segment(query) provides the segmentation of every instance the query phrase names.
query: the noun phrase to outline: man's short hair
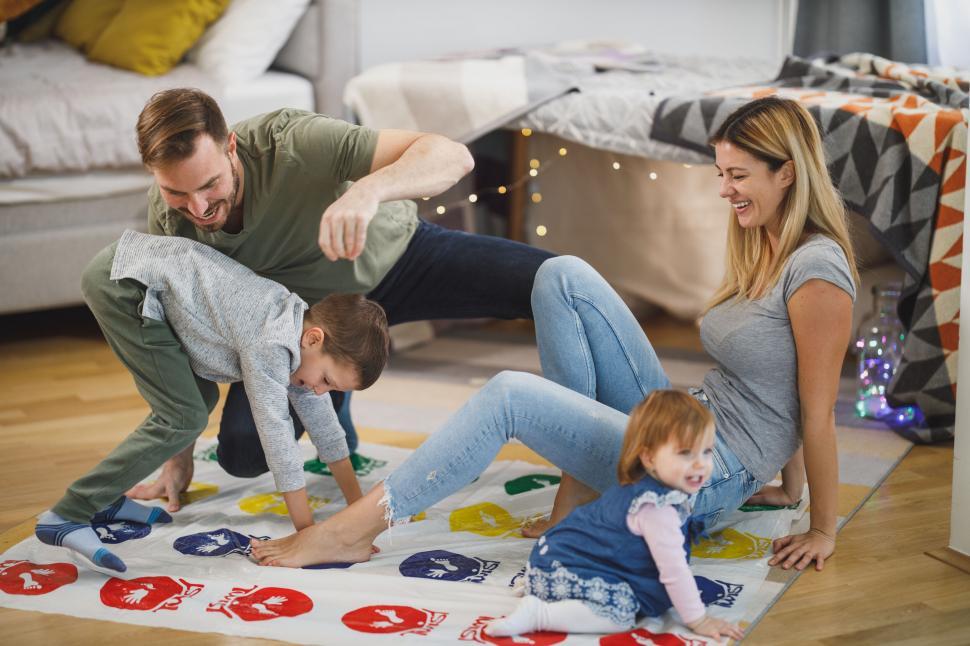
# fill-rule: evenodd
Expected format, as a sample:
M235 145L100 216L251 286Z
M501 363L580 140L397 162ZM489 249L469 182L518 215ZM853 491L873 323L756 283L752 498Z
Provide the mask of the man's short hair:
M163 167L186 159L194 153L198 137L202 134L209 135L217 145L225 146L228 139L228 128L224 117L216 101L203 91L192 88L175 88L156 93L148 101L139 116L136 127L138 149L143 163L149 169Z
M324 332L323 350L339 361L350 364L357 370L360 382L358 390L366 389L378 379L388 360L390 344L387 319L383 307L359 294L332 294L312 306L304 315L304 322L322 328Z

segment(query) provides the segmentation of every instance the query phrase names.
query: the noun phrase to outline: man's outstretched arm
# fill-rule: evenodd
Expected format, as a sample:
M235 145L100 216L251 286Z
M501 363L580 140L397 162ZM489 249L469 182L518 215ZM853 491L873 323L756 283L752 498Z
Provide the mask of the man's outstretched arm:
M323 213L320 225L319 244L325 256L332 261L342 258L354 260L362 253L366 240L367 227L381 202L432 196L447 190L474 168L474 161L466 146L440 135L400 130L380 130L369 174L358 180Z

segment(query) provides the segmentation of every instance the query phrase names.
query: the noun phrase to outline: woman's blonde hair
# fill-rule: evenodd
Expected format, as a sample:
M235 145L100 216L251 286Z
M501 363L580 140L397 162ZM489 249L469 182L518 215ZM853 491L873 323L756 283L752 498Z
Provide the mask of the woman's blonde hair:
M793 164L794 180L781 204L781 231L777 252L773 253L764 227L746 229L741 227L733 210L728 232L727 266L724 281L711 300L708 309L738 295L751 299L759 298L776 284L788 258L802 242L806 233L819 233L832 239L842 248L856 284L860 281L847 227L845 206L828 173L820 133L812 115L797 101L775 97L765 97L745 104L730 115L709 141L711 145L727 142L766 163L774 173L790 160Z
M632 484L642 479L646 473L639 457L644 450L651 454L661 446L671 441L676 442L679 447L693 447L715 423L710 411L692 396L681 391L660 389L654 391L632 411L625 435L617 471L620 484Z

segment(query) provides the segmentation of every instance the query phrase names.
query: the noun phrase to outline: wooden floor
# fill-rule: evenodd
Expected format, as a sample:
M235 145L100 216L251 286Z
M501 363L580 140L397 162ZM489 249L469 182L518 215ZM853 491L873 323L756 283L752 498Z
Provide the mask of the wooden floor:
M745 644L970 644L970 576L924 554L947 544L953 445L915 448L839 536L838 552L822 573L806 572L785 594L748 638ZM0 317L0 481L0 534L15 527L57 501L67 485L102 457L145 416L146 409L127 374L105 345L94 324L84 310L63 310L39 315ZM142 645L260 643L256 640L82 620L62 616L0 609L0 641L4 644L82 644L138 641ZM655 344L696 350L699 345L694 327L663 319L646 325Z

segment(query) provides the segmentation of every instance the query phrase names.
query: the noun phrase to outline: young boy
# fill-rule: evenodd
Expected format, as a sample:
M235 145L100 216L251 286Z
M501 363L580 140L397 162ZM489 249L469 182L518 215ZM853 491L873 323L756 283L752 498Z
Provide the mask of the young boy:
M177 453L191 445L208 424L208 416L220 397L215 383L244 381L268 464L297 531L314 523L305 488L302 457L298 448L288 403L296 410L322 461L328 464L349 505L362 495L350 459L345 436L327 394L331 389L356 390L372 386L385 366L390 346L386 318L381 306L358 295L332 295L308 309L306 303L281 285L260 276L212 248L189 239L148 235L126 230L120 239L98 254L82 275L82 290L111 348L130 367L139 391L151 406L151 414L101 464L70 486L62 500L39 517L35 535L44 543L72 548L99 566L123 572L127 566L103 546L89 523L129 520L147 523L172 521L163 508L143 506L121 495ZM160 352L178 359L171 370L172 361L156 361ZM102 308L95 304L110 301L125 307ZM170 329L181 343L164 340L171 337Z

